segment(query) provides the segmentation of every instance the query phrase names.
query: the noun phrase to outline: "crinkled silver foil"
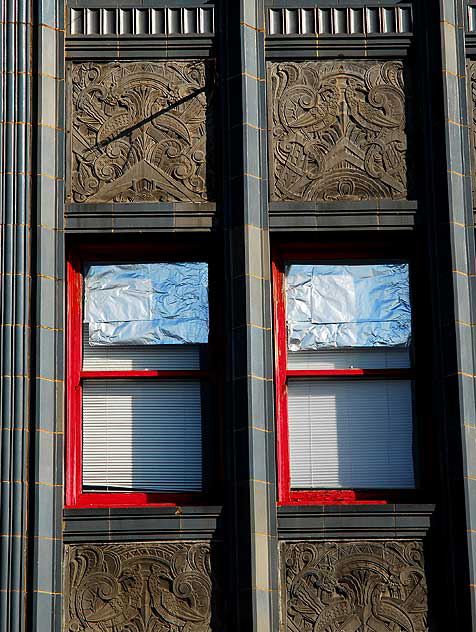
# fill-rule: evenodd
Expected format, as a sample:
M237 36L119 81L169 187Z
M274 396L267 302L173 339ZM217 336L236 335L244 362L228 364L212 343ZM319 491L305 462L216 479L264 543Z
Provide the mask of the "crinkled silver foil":
M393 347L409 345L411 334L411 312L409 292L408 264L334 265L290 264L286 269L288 350L292 351L358 347Z
M91 265L85 275L85 322L89 322L89 345L118 345L192 344L208 342L209 322L208 297L208 265L204 263L155 263L104 265Z

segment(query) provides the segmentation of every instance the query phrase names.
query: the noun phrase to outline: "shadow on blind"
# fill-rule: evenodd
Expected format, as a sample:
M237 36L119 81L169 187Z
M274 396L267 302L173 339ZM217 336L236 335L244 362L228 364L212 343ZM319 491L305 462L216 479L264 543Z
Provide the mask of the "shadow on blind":
M83 384L83 489L90 491L122 490L135 491L185 491L198 492L202 490L202 421L201 384L199 380L100 379L86 380Z
M339 489L378 488L414 488L413 455L413 433L411 380L403 380L294 380L290 379L288 385L288 397L291 485L292 489L323 488Z

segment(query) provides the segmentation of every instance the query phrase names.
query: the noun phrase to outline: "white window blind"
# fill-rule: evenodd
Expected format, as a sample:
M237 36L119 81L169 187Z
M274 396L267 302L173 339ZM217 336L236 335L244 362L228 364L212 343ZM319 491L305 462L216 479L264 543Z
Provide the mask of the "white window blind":
M357 368L364 369L402 369L410 367L410 356L408 348L383 348L361 349L354 349L307 351L288 352L288 370L327 370Z
M412 401L411 380L331 380L295 379L289 378L288 383L288 414L290 453L291 488L297 489L318 488L414 488Z
M175 345L171 344L155 345L114 345L92 346L88 344L89 331L87 322L83 326L83 370L88 371L106 370L111 371L138 370L197 370L203 368L203 358L207 345Z
M201 385L199 380L101 379L86 379L83 383L83 486L84 490L113 491L202 491L202 438Z

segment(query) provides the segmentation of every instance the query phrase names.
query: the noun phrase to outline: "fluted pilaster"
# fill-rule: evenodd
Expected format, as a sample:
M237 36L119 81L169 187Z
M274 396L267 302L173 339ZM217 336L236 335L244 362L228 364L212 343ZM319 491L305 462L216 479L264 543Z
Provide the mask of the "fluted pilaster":
M2 0L0 11L1 80L0 101L0 134L1 240L0 271L1 277L0 300L1 322L0 385L1 436L0 555L0 631L25 630L27 565L28 442L30 421L29 401L30 389L31 275L30 241L31 237L31 72L31 26L30 3L13 0Z

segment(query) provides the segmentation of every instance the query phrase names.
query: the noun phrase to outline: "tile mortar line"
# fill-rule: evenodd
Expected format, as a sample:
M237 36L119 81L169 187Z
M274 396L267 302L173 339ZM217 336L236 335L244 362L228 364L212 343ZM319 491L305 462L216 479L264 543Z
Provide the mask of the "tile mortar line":
M453 76L459 79L465 79L466 77L467 76L463 74L463 75L456 73L455 73L451 71L446 68L443 68L442 71L443 74L447 74L448 75Z

